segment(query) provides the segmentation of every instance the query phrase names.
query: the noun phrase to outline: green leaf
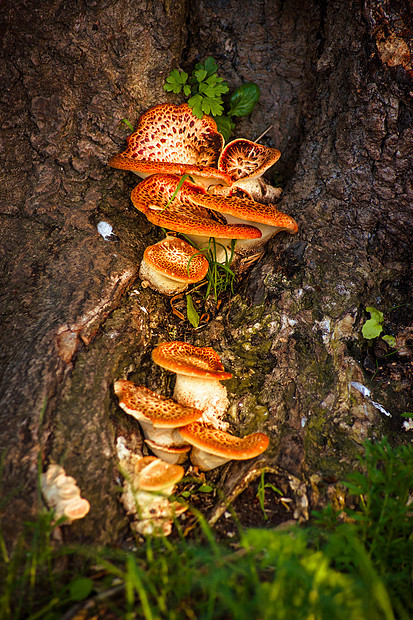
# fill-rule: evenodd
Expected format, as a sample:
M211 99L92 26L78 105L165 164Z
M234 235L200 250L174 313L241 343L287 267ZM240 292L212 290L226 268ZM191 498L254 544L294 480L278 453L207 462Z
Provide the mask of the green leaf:
M68 584L71 600L76 601L80 601L85 599L89 596L93 589L94 585L92 580L88 578L84 577L77 577Z
M200 492L208 493L213 491L213 488L210 486L206 484L202 484L198 489L199 493Z
M191 88L187 83L183 88L184 95L187 97L189 97L191 93Z
M191 295L187 293L186 297L187 303L187 316L188 320L193 327L197 328L199 325L199 319L200 319L199 315L194 306Z
M208 57L205 61L203 65L203 67L207 73L208 76L212 75L218 71L218 66L214 58L212 57Z
M222 115L220 116L213 116L214 119L217 125L218 132L223 135L227 143L235 126L231 119L227 116Z
M381 325L377 323L374 319L368 319L364 324L362 328L362 334L365 339L373 339L379 336L383 329Z
M403 417L412 418L413 416L413 412L403 412L405 413L401 413L402 418Z
M194 71L194 75L196 78L198 82L202 82L207 76L207 72L203 69L198 69L200 70Z
M202 104L202 108L203 112L207 114L211 114L215 116L220 116L223 111L223 107L222 100L217 98L207 97L203 97Z
M390 347L395 348L396 348L396 338L393 336L389 335L385 335L381 337Z
M366 311L370 313L371 317L371 319L375 320L378 323L382 323L384 318L384 316L382 312L373 307L368 306L370 307L366 307Z
M188 102L189 107L191 107L194 114L197 118L202 119L203 115L202 104L202 96L198 94L196 94L189 99Z
M260 88L255 84L250 82L242 85L233 93L230 99L230 109L228 113L229 116L248 116L252 112L255 105L259 100L260 96Z
M379 336L383 330L381 324L383 320L384 316L382 312L373 307L366 307L366 311L370 313L371 317L370 319L366 320L362 328L362 334L364 338L369 339L373 339Z

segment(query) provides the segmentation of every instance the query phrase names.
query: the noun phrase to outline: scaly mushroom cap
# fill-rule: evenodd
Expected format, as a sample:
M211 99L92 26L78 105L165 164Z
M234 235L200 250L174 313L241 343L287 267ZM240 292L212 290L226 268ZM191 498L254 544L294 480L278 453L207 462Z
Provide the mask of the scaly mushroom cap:
M144 260L149 267L167 277L180 282L189 283L194 283L203 279L207 273L209 265L207 259L188 243L176 237L168 236L167 238L157 243L146 248L144 252Z
M184 474L184 469L178 465L173 465L165 462L160 459L151 457L144 457L136 463L133 479L134 486L138 489L155 492L164 490L169 488L181 480Z
M210 427L198 422L195 422L179 429L179 432L186 441L196 448L213 455L228 458L226 459L243 460L253 458L259 455L266 450L269 444L269 437L263 433L255 433L239 438L224 431Z
M225 214L231 215L242 220L245 220L251 223L259 223L268 225L295 234L298 230L298 226L295 220L290 216L277 210L273 204L264 205L247 197L230 197L206 194L194 194L194 199L197 205Z
M211 347L197 347L185 342L173 341L163 343L157 346L152 353L152 358L155 363L170 371L188 376L214 380L223 380L232 378L232 374L225 371L218 355Z
M201 417L202 413L200 410L179 404L173 400L158 394L143 386L137 386L132 382L125 380L119 380L114 383L114 390L119 399L119 405L129 414L139 420L150 420L155 428L176 428L187 424Z
M149 109L141 116L136 130L127 140L128 145L125 151L111 158L109 165L116 168L131 170L143 176L159 173L187 174L219 180L230 185L231 180L225 173L216 169L219 156L224 144L223 136L217 131L216 123L211 117L204 115L202 119L198 119L187 104L176 105L170 104L160 104Z
M131 199L134 206L146 216L149 221L156 225L178 232L209 237L231 239L256 239L261 237L261 233L256 227L244 224L225 224L219 221L205 208L196 204L197 197L206 195L205 190L189 181L185 181L175 198L168 204L174 193L180 180L178 176L162 174L160 175L153 175L141 182L131 193ZM221 198L212 196L210 205Z
M280 151L259 144L243 138L231 141L227 144L221 153L218 163L218 169L230 176L232 182L247 178L253 178L262 176L267 169L277 162L281 155Z

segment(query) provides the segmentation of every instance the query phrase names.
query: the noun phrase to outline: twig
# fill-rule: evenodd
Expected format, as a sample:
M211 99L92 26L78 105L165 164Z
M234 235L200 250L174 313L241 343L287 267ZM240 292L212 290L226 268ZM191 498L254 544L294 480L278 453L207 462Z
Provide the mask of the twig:
M255 139L255 142L257 142L267 134L273 127L273 125L270 125L259 137Z

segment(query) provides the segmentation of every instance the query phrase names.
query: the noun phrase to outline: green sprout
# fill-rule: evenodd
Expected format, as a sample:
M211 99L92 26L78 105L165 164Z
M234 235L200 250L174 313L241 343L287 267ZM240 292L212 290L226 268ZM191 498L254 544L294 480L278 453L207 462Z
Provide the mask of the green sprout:
M165 91L177 94L183 92L195 116L201 119L204 114L211 114L217 124L218 130L227 141L234 127L232 116L248 116L252 111L260 96L259 87L253 83L246 83L240 86L230 97L225 115L225 103L221 96L229 92L229 85L217 74L218 68L216 62L212 57L208 57L204 63L197 63L190 77L185 71L174 69L166 79L164 86Z
M384 319L383 313L375 308L370 306L366 307L366 311L370 313L371 318L365 321L362 328L362 334L364 338L369 340L377 338L383 332L383 328L382 324ZM396 341L394 336L387 335L383 335L382 338L388 345L394 348L396 345Z

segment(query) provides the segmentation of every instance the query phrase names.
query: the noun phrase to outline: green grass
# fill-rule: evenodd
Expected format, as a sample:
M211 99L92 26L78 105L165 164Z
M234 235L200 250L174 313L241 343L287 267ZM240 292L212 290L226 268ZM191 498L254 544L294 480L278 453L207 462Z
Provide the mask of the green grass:
M359 472L354 472L345 483L353 506L338 513L330 506L314 515L308 526L292 526L288 530L256 529L240 530L237 542L229 545L218 541L202 516L198 514L199 527L189 541L178 527L174 539L149 539L134 551L115 549L78 548L56 545L52 540L52 519L50 514L42 515L35 524L28 524L13 552L8 554L1 535L0 619L52 620L74 618L81 609L89 609L90 617L156 620L206 619L313 620L378 620L407 619L413 617L412 584L413 552L411 492L413 473L413 449L411 445L394 448L384 439L377 443L367 442Z

